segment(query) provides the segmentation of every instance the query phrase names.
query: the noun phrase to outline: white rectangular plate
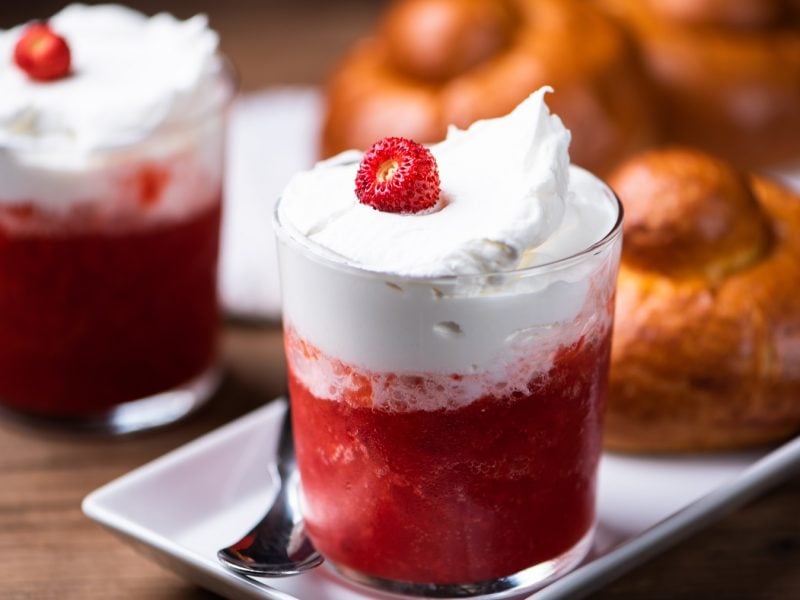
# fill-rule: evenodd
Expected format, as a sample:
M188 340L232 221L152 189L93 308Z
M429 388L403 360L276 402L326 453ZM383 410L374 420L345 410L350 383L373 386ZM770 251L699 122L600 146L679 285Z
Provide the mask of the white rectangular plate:
M83 502L83 511L165 566L197 584L230 598L290 600L363 600L384 596L349 585L323 567L299 576L279 579L248 579L230 573L217 562L216 551L240 538L259 518L275 493L273 470L276 439L286 402L277 400L182 447L92 492ZM739 506L800 468L800 436L773 451L678 457L639 457L605 454L601 463L598 504L598 528L593 550L583 565L529 597L538 600L578 597L599 587L720 516L724 510Z

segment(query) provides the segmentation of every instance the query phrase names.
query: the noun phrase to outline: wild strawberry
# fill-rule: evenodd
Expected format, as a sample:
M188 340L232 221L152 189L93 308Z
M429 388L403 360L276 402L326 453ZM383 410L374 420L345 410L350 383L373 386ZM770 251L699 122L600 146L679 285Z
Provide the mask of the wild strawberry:
M356 178L356 195L360 202L383 212L410 214L428 211L439 202L440 182L436 162L429 149L411 140L399 137L387 137L375 143L366 153L360 165Z
M63 77L70 72L71 54L65 39L54 32L46 23L35 23L26 28L17 42L14 49L14 61L32 79L42 81L49 81Z

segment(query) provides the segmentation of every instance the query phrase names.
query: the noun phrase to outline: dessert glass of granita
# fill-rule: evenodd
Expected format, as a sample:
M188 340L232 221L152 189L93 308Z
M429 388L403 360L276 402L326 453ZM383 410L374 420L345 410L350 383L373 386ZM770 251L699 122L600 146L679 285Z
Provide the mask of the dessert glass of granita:
M236 87L231 69L217 51L217 38L202 15L182 22L162 13L151 18L123 7L71 5L43 24L28 24L0 33L0 164L0 407L4 414L34 422L116 433L135 431L173 422L203 404L215 390L220 375L217 364L218 307L216 281L221 209L225 116Z
M621 237L622 207L607 185L568 162L569 131L546 108L543 88L505 117L479 122L427 150L399 137L381 141L364 155L347 152L294 177L276 210L290 396L306 526L315 545L338 572L357 582L393 592L434 597L505 596L542 585L575 566L590 548L595 520L595 493Z

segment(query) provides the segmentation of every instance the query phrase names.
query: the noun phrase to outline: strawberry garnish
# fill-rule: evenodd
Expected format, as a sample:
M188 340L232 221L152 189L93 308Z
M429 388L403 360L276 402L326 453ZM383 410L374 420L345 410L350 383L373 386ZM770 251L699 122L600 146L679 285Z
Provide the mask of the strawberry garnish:
M23 32L14 49L14 61L31 79L42 81L49 81L66 76L70 72L71 55L69 47L64 38L54 32L47 24L37 23L27 27Z
M356 195L360 202L383 212L410 214L429 211L438 204L440 192L440 182L436 162L429 149L411 140L399 137L387 137L377 142L366 152L358 170L356 178Z

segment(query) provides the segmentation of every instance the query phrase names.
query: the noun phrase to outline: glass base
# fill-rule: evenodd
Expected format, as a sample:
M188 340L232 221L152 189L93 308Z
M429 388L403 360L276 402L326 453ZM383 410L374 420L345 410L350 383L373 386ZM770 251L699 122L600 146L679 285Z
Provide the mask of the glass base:
M556 558L533 566L511 575L493 580L461 584L417 583L389 580L364 574L356 570L326 561L333 569L346 578L358 584L392 594L430 598L477 598L493 600L515 596L524 592L530 592L545 586L574 568L585 558L591 548L595 529L594 525L574 546Z
M221 369L216 364L198 376L178 387L144 398L127 402L97 413L75 416L52 416L29 413L0 405L0 416L33 427L44 427L66 431L98 434L121 435L144 431L172 424L197 410L209 400L218 388L221 380Z

